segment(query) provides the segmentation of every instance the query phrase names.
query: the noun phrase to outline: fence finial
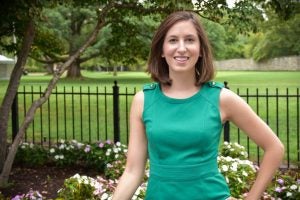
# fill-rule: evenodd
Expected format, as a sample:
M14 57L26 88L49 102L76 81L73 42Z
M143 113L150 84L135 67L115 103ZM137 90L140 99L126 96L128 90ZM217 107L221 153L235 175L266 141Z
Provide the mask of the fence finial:
M224 83L225 88L229 89L228 84L227 80L226 82L225 80Z

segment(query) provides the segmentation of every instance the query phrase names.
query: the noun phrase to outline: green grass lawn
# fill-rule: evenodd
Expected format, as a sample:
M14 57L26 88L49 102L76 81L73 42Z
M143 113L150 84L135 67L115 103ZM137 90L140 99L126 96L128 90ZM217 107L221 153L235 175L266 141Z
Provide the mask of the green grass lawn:
M53 94L50 99L50 102L43 105L42 111L38 110L34 122L28 129L26 139L31 140L33 136L37 142L42 141L46 138L46 141L51 140L55 142L57 137L70 139L73 138L87 141L101 139L112 138L113 129L112 124L112 97L100 97L96 100L97 96L91 96L90 99L86 96L75 95L66 97ZM217 73L215 80L222 82L227 81L231 90L241 95L250 94L257 94L261 95L265 94L267 89L269 94L275 94L276 92L281 95L290 94L296 94L297 88L300 88L300 72L263 72L241 71L221 71ZM274 97L258 99L254 96L246 99L251 106L270 126L279 136L285 144L290 143L289 150L290 152L289 159L296 162L298 158L297 136L299 129L297 125L297 97L290 98L287 106L287 100L284 96L277 99ZM55 91L60 92L73 90L87 92L111 92L115 79L118 83L121 93L127 92L132 93L136 90L140 90L143 84L151 82L149 75L142 72L120 72L115 78L112 73L102 72L96 72L82 71L84 78L81 80L71 80L62 78L59 82ZM30 74L22 78L19 91L26 87L26 91L34 90L35 91L44 90L52 76L40 74ZM127 123L128 111L125 106L129 109L132 96L126 98L123 95L120 99L121 141L126 143L128 130ZM231 124L231 137L232 141L237 141L247 147L248 141L244 134L237 135L240 131ZM0 80L0 99L1 103L6 90L8 80ZM250 142L249 155L254 159L262 152L257 150L255 145ZM28 109L32 101L40 96L36 95L24 98ZM97 120L96 113L105 113L105 102L107 105L107 111L108 115L102 114ZM60 106L65 105L73 105L65 110ZM91 101L91 107L84 106L87 101ZM51 110L57 110L53 116L49 114ZM24 105L24 100L19 100L20 105ZM280 112L280 116L276 117L276 112ZM20 114L25 110L19 110ZM95 102L100 102L98 106ZM41 123L45 127L40 127ZM287 132L289 132L289 137L287 137ZM79 120L80 122L73 122Z

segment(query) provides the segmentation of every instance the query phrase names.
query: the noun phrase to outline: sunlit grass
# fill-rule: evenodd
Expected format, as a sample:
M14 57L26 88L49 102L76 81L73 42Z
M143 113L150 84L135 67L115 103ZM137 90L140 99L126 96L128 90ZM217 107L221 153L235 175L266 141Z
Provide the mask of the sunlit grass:
M37 142L49 139L55 141L57 136L64 138L75 138L79 140L82 138L87 141L91 138L86 134L92 134L91 140L111 138L113 130L112 121L112 98L107 99L109 117L101 116L96 123L94 119L86 124L74 123L73 117L77 120L81 118L88 122L89 115L95 116L95 105L90 108L83 107L81 112L76 111L73 116L69 114L64 116L63 111L63 107L58 108L60 115L48 116L48 104L43 105L43 113L37 112L35 118L35 122L28 128L26 139L31 140L34 135L36 143ZM230 71L221 71L217 73L215 80L222 82L227 81L231 90L245 96L247 92L250 94L266 94L267 90L269 94L278 94L282 95L289 94L296 94L296 89L300 87L300 72L276 72ZM100 92L111 92L115 81L117 80L120 92L124 92L127 89L129 93L141 89L143 84L152 82L149 75L144 72L119 72L117 76L113 76L112 72L98 72L82 71L84 78L80 80L71 80L63 77L59 82L55 91L80 91L78 90L95 92L97 86ZM297 119L296 98L290 98L289 109L287 111L286 98L279 98L280 106L277 111L275 98L270 98L268 104L269 114L266 111L266 99L262 98L258 103L253 96L248 102L257 113L257 102L259 105L259 115L266 121L268 120L272 129L277 133L284 144L290 143L290 160L297 161ZM25 85L27 91L33 90L42 91L46 88L52 76L43 74L30 74L23 77L19 88L20 92ZM123 97L120 98L121 118L121 141L127 143L127 130L125 118L127 111L124 110L125 101ZM243 133L239 138L236 129L232 124L231 129L231 137L232 141L237 141L246 146L247 144L247 139ZM8 80L0 80L0 102L5 94ZM253 159L257 156L257 151L256 146L250 143L250 154ZM54 94L50 96L50 108L56 108L56 98ZM75 110L80 110L79 96L75 96L74 106ZM101 114L105 108L102 99L98 109ZM31 97L26 97L26 104L28 109L32 100ZM66 99L66 105L71 105L71 100L69 96ZM59 106L65 100L60 96L58 98ZM85 96L82 100L85 106L88 100ZM288 126L290 133L289 139L286 135ZM279 110L280 116L277 120L275 116ZM129 97L127 103L130 107L131 97ZM45 126L42 130L40 126L42 122ZM109 126L104 126L107 120ZM18 104L23 105L22 99ZM35 94L34 99L40 96ZM289 118L289 122L287 122L287 114ZM66 122L62 123L65 119L66 117ZM8 131L11 132L11 126ZM20 122L23 120L21 116ZM21 110L18 112L25 112ZM55 126L59 123L58 127Z

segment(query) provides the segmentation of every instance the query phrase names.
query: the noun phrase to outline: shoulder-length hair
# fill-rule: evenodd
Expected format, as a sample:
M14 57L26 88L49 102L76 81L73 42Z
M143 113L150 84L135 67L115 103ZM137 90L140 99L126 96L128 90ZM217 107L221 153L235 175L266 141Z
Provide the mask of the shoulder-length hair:
M204 83L213 79L215 74L213 63L213 56L212 56L210 44L206 35L204 28L199 20L199 16L195 13L187 11L178 11L171 14L161 23L153 37L152 42L151 49L148 62L148 66L147 71L151 74L151 78L155 81L165 85L171 85L172 81L169 76L169 68L165 58L162 57L163 45L166 35L169 29L176 23L182 21L191 21L196 29L199 38L200 44L200 56L195 66L196 76L196 85L200 85Z

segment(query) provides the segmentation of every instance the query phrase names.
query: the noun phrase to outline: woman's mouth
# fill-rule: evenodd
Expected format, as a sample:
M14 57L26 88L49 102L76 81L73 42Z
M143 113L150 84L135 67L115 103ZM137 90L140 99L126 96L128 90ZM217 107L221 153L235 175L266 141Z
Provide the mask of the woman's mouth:
M189 58L190 57L184 56L175 56L174 58L176 61L183 62L187 61Z

